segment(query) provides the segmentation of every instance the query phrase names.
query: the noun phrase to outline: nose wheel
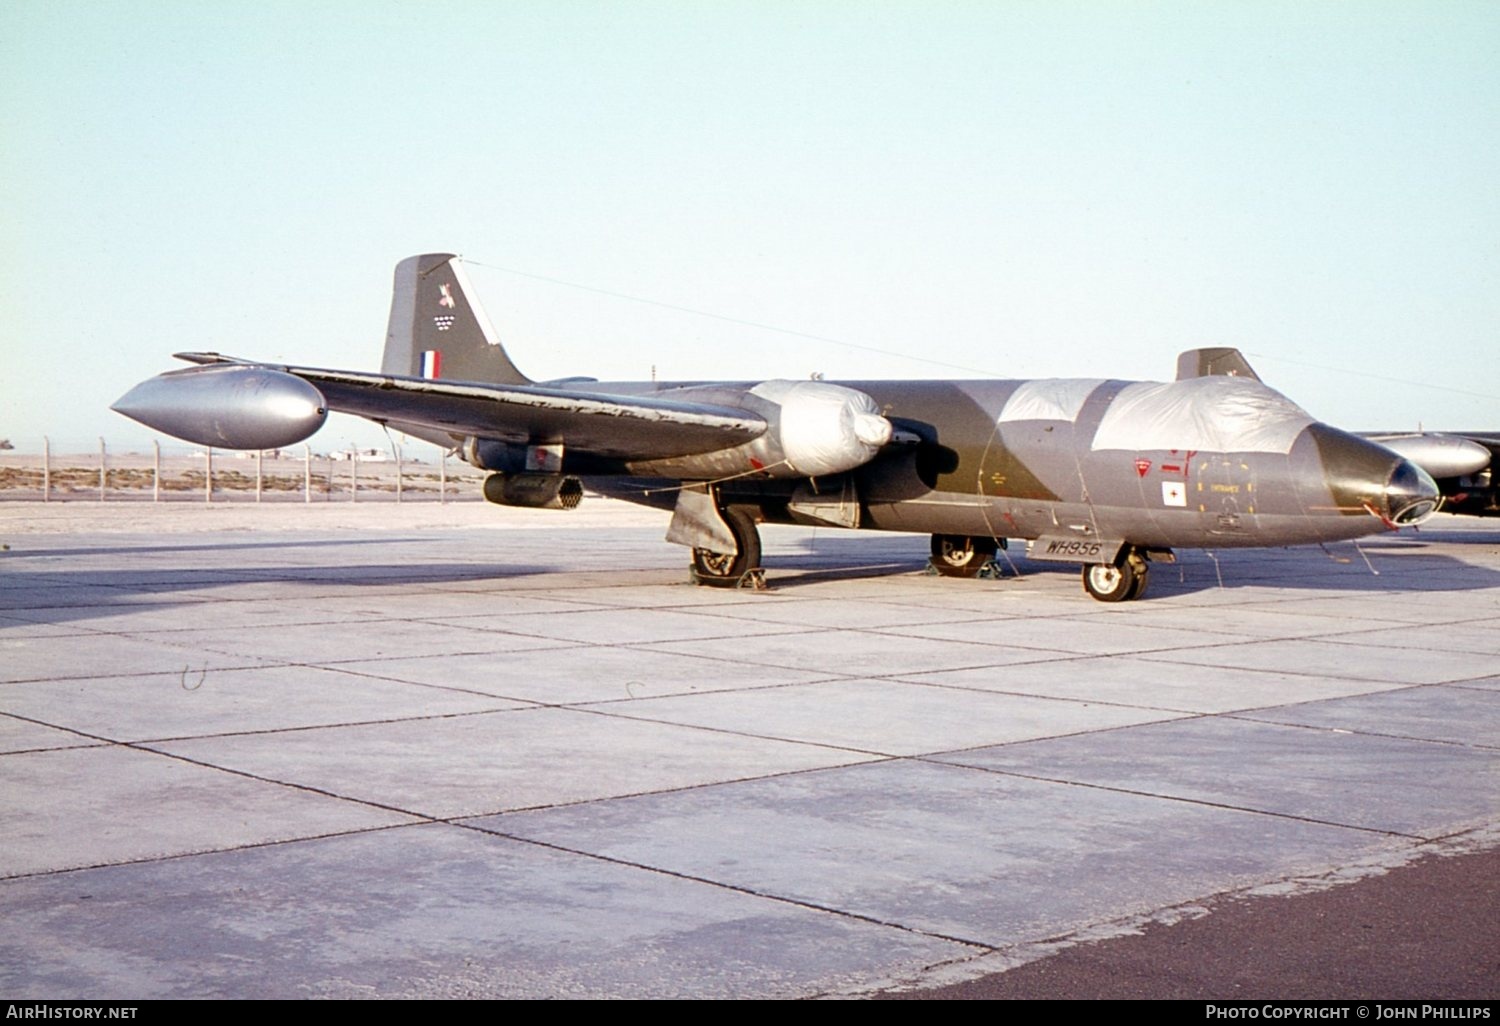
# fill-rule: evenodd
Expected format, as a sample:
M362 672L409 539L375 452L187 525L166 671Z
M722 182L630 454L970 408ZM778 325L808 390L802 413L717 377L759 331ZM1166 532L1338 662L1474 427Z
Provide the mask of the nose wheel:
M1083 568L1082 575L1083 586L1087 593L1097 600L1105 602L1118 602L1134 600L1143 597L1147 589L1149 564L1143 554L1132 549L1118 565L1110 563L1088 565Z

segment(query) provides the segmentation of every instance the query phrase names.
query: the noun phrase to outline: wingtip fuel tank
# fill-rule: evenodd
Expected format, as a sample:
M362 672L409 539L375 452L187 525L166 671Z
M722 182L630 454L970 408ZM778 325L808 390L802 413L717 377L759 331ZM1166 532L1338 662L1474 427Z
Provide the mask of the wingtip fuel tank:
M135 386L112 405L112 410L154 429L195 444L230 449L255 450L279 448L305 440L322 426L328 413L324 396L313 384L293 375L267 367L232 365L211 365L164 373Z

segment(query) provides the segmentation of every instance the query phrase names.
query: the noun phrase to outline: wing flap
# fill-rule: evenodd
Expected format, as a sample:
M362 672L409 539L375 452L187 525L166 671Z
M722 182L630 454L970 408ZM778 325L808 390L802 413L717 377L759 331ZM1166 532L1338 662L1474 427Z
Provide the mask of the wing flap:
M329 409L374 420L429 429L459 438L471 436L521 443L562 443L575 450L622 460L663 459L714 451L748 442L767 431L767 421L752 413L732 407L632 395L612 395L530 385L496 385L259 363L211 353L180 353L178 358L197 364L227 363L267 367L290 374L314 384L324 396Z

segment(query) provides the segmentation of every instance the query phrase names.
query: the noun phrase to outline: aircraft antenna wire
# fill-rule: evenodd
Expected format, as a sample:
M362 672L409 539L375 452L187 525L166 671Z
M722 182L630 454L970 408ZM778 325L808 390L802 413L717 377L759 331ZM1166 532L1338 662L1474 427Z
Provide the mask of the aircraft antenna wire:
M1343 565L1349 564L1353 561L1345 557L1340 557L1329 549L1325 543L1319 541L1318 546L1332 562Z
M980 375L987 378L998 378L1004 376L994 370L947 362L817 334L680 305L493 264L460 257L466 263L516 276L673 311L803 339L821 342L861 351Z
M1309 531L1315 531L1315 522L1312 514L1299 489L1295 494L1298 509L1304 522L1308 525ZM1284 458L1288 476L1291 477L1292 460L1289 452ZM1319 541L1319 545L1330 558L1334 558L1332 554L1323 543Z
M1014 561L1009 555L1007 547L1001 547L998 551L1005 560L1012 572L1012 575L1017 578L1024 576Z
M1214 551L1210 549L1204 549L1205 554L1209 557L1214 566L1219 588L1224 591L1225 586L1219 559Z
M392 458L399 460L397 444L389 429L388 423L382 420L380 424L390 446Z
M1091 496L1087 481L1083 473L1080 459L1076 447L1073 447L1072 456L1075 467L1075 471L1080 485L1083 500L1088 510L1088 514L1094 537L1098 539L1101 535L1097 519L1097 514Z
M609 297L742 326L924 364L981 375L988 378L999 378L1004 376L990 368L983 368L943 361L832 337L667 302L468 258L460 256L465 263L512 275ZM1337 367L1260 352L1246 350L1246 355L1254 358L1280 362L1397 384L1410 385L1477 398L1495 400L1500 395L1480 392L1363 371L1344 366Z
M784 459L775 463L715 479L684 481L676 485L657 488L640 488L640 494L644 495L661 494L680 491L686 488L701 485L712 487L727 482L762 473L783 466L789 466L789 459Z
M996 532L994 524L990 518L990 510L991 500L984 494L984 469L991 451L1000 433L1000 421L996 419L992 432L981 455L976 471L976 497L977 505L991 538L1000 541L1000 537ZM1022 576L1004 547L999 549L1004 555L1016 578Z
M1342 376L1356 376L1406 386L1413 386L1477 398L1491 400L1500 399L1500 395L1480 392L1374 373L1350 368L1346 365L1336 367L1309 361L1247 350L1244 354L1259 360L1266 360L1337 373Z

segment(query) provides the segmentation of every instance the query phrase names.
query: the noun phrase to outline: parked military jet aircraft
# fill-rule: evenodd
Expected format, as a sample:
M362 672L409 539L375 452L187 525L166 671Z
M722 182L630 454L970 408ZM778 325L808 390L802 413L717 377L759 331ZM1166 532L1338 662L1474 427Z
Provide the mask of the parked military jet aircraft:
M328 410L353 413L459 451L468 462L490 472L483 494L500 505L573 508L587 484L600 492L674 510L666 539L691 547L694 578L705 585L737 585L759 576L758 521L930 533L933 567L947 576L974 576L1011 538L1028 540L1030 558L1083 564L1083 587L1101 601L1131 600L1144 594L1151 560L1171 560L1173 548L1269 546L1342 540L1423 521L1440 502L1436 483L1419 467L1386 448L1323 424L1259 381L1235 349L1194 350L1182 355L1174 383L1130 382L1099 379L606 383L584 378L533 383L512 364L452 254L428 254L398 263L382 371L367 373L261 363L208 353L177 354L197 366L153 377L125 394L112 408L153 428L198 444L241 449L275 448L299 442L321 427Z

